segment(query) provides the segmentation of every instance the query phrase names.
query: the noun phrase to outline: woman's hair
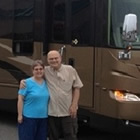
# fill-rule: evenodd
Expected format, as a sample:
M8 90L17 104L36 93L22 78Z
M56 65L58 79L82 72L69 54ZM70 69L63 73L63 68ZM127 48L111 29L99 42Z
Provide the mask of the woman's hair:
M33 71L34 67L38 66L39 65L43 67L44 68L45 67L42 61L43 60L35 60L33 63L31 68L32 68Z

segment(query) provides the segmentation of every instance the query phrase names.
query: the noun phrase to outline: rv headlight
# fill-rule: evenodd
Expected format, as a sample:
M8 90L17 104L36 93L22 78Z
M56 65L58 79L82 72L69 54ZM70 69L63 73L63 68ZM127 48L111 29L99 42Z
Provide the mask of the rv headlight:
M121 101L140 101L140 99L137 95L123 91L115 90L113 91L112 92L112 93L115 99Z

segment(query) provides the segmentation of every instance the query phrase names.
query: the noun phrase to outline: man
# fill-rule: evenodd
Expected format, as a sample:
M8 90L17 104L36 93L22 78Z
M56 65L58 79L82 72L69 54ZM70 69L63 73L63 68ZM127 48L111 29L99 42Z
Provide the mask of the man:
M80 94L80 89L83 85L75 69L72 67L68 65L63 65L61 62L61 57L58 51L54 50L49 52L47 56L47 60L49 65L45 69L45 76L47 80L49 89L50 91L50 98L48 114L49 116L49 130L50 128L49 135L49 140L58 140L60 135L62 134L64 136L64 140L77 140L77 118L76 118L78 106L78 102Z
M61 135L64 137L64 140L77 140L77 127L78 129L77 122L77 115L78 103L80 95L80 89L83 85L76 71L73 67L69 65L65 65L61 63L62 59L61 56L58 51L54 50L53 50L49 52L47 56L47 60L49 65L45 67L45 75L50 93L50 99L48 111L49 119L49 140L58 140ZM23 87L24 83L25 82L21 82L20 87Z

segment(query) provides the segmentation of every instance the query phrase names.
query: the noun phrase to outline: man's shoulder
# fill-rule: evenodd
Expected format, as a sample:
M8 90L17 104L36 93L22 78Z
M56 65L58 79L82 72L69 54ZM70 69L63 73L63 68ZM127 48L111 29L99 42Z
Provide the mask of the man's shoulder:
M70 65L64 64L62 66L64 70L71 72L75 72L77 70Z
M53 73L52 68L49 66L45 66L45 74L49 75Z
M50 69L50 66L45 66L45 70L46 70Z
M62 64L62 66L63 68L74 69L71 65L66 64Z
M45 69L50 67L48 64L46 67L45 65Z

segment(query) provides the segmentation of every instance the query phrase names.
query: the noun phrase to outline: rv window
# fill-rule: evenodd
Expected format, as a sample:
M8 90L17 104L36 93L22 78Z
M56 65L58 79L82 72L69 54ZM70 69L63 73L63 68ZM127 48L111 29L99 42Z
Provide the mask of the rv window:
M33 53L33 43L31 42L20 42L16 41L14 42L13 43L13 53L16 55L32 55Z
M16 55L32 55L33 51L33 36L34 38L33 29L33 22L34 16L33 18L34 8L34 4L33 0L27 0L29 1L21 0L15 0L14 18L13 29L13 47L12 45L13 53Z
M139 36L137 40L135 40L137 41L132 43L134 49L135 48L139 48L140 50L140 17L139 19L140 15L140 1L138 0L112 0L111 3L111 12L110 16L111 22L110 27L111 25L110 34L110 45L113 46L117 47L122 48L124 47L124 43L122 39L122 31L124 19L125 15L128 14L133 13L131 14L136 14L138 18L138 32Z
M72 43L73 41L73 40L77 39L78 43L78 44L83 45L88 45L92 43L90 43L91 37L91 27L90 29L91 25L91 9L90 0L79 0L77 1L72 1L72 9L71 18L72 16L71 21L72 19L71 23L72 22L71 28L72 27L71 31L72 37L71 37L72 39Z
M51 38L53 42L64 42L65 38L65 13L66 15L65 6L65 0L60 0L62 1L58 0L54 0L56 1L53 3L52 23L52 38Z

